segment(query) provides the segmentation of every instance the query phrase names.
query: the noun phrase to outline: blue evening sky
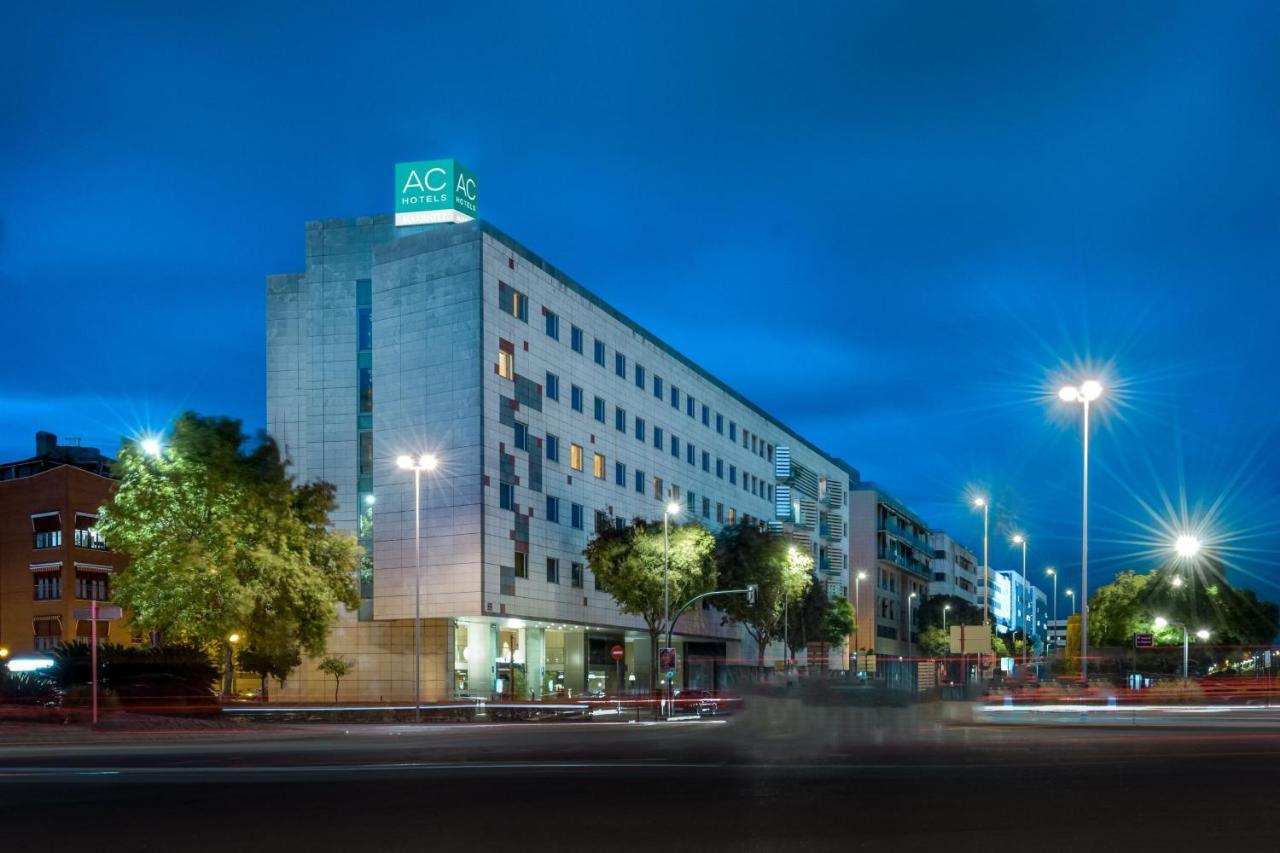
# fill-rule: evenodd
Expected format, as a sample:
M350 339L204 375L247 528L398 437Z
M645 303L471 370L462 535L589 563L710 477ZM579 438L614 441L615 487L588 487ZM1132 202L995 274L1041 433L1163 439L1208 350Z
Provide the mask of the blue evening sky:
M105 3L8 3L0 14L0 286L6 323L0 341L0 459L28 456L38 428L115 450L120 436L158 426L186 407L264 425L264 275L301 269L305 220L388 212L395 161L455 156L480 175L482 214L811 439L886 487L930 522L979 548L982 527L965 496L988 489L996 501L992 565L1014 567L1009 531L1028 531L1032 575L1055 563L1072 580L1079 572L1079 410L1052 398L1058 381L1098 373L1107 385L1093 440L1092 577L1154 565L1168 536L1194 525L1265 598L1280 598L1280 478L1276 394L1280 355L1280 8L1271 3L1003 3L661 4Z

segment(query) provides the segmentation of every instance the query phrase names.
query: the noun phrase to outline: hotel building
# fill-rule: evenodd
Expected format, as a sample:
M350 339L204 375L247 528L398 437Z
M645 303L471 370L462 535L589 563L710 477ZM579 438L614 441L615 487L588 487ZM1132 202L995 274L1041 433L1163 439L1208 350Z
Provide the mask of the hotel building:
M334 526L354 532L365 549L358 611L341 613L328 648L356 665L341 685L346 698L395 701L412 698L415 561L414 474L395 465L398 455L435 454L440 466L421 477L421 688L424 698L573 695L647 684L651 654L641 620L625 614L596 583L581 554L595 528L639 518L660 520L667 501L681 503L680 522L696 521L713 530L739 522L769 525L812 553L817 574L831 595L849 594L849 540L845 501L858 473L811 444L518 242L486 222L398 226L390 215L307 223L304 271L267 278L268 429L281 445L297 481L330 481L338 490ZM677 686L723 683L725 661L743 657L739 631L712 609L693 609L676 626ZM331 696L332 685L308 660L276 696L291 698ZM615 644L626 649L621 667L609 655Z

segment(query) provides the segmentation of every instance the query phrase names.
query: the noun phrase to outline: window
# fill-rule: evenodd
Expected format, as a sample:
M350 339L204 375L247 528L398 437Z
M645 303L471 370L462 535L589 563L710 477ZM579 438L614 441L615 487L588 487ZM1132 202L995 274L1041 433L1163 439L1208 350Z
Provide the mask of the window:
M33 529L33 549L39 549L56 548L62 545L62 534L60 520L60 514L56 512L34 514L31 518Z
M560 502L559 498L548 495L546 498L546 520L553 523L559 523L560 519Z
M664 396L663 378L655 374L653 382L653 392L655 397L661 400Z
M546 560L546 576L547 582L559 584L559 559L548 557Z
M737 470L735 466L731 464L729 467L729 481L731 485L736 485L737 481Z
M724 463L722 459L718 458L717 457L715 465L715 473L718 478L723 479L724 477Z
M679 440L677 436L672 435L670 441L670 451L672 456L679 459L680 453L680 449Z
M572 528L580 530L583 529L584 515L584 509L581 504L571 503L571 519L570 524Z
M596 510L594 516L594 525L596 532L602 532L608 529L609 525L609 520L608 516L604 511Z
M579 354L583 354L584 350L584 337L582 329L575 325L571 325L571 349Z
M692 465L696 464L695 460L696 454L694 446L690 443L686 443L686 460L687 464Z
M702 451L701 456L701 467L704 472L710 472L710 454L706 451Z
M687 511L691 516L695 514L697 510L697 499L694 492L691 491L686 494Z
M737 518L736 510L731 506L728 510L728 524L733 526L736 522L736 516Z
M673 408L679 409L679 389L675 385L671 386L670 401Z
M638 388L643 389L646 387L646 372L644 367L638 364L634 365L634 380L635 384Z
M499 486L499 504L501 509L510 510L514 509L514 487L511 483L501 482Z
M695 401L692 395L686 395L686 413L688 417L695 417Z
M606 363L605 345L600 339L594 339L594 362L600 366L604 367Z
M619 431L625 433L626 431L626 411L619 407L615 407L615 428Z
M664 484L662 478L655 477L653 483L653 498L660 500L663 498L663 494Z
M363 351L370 351L372 347L372 313L370 308L358 308L358 350Z
M545 386L545 395L549 400L559 401L559 376L553 373L547 371Z
M709 498L704 496L702 499L702 517L710 519L710 508L711 504Z
M715 429L718 434L723 434L724 428L724 418L722 414L718 413L715 416Z
M545 310L545 328L547 336L555 340L559 340L559 319L558 315L551 311Z
M583 412L584 403L583 400L584 396L581 388L575 385L571 385L571 407L574 411Z
M358 435L358 476L372 476L373 460L373 434L371 430L359 430ZM76 530L76 544L80 546L80 530Z
M516 448L527 452L529 448L529 436L527 424L522 423L518 421L514 423L514 443Z
M526 295L500 280L499 285L499 301L501 310L524 322L528 322L528 300Z
M598 479L605 479L606 475L606 459L602 454L596 453L593 456L593 475Z
M579 589L583 587L584 573L584 566L582 563L574 562L571 565L571 586Z
M646 423L644 419L637 416L634 420L634 433L636 439L642 442L646 440Z
M716 519L717 523L723 523L725 519L724 509L724 504L717 502L716 507Z
M729 423L729 439L736 442L737 427L735 422L731 421Z
M710 426L710 408L705 404L701 406L701 421L704 426Z
M620 377L625 379L627 374L626 367L626 357L621 353L615 352L615 374Z
M606 420L606 405L604 399L597 396L594 399L594 418L599 422L604 423Z
M499 350L498 357L498 373L502 378L510 379L514 379L514 353L504 348Z
M359 413L364 414L371 413L373 404L372 369L368 367L362 367L358 369L358 377L359 387L358 391Z
M557 436L551 435L547 435L545 440L546 456L549 461L559 462L559 440Z
M664 446L664 433L662 427L654 427L653 434L653 444L656 449L662 449Z
M34 639L34 647L36 651L49 651L57 648L61 643L61 622L56 618L33 619Z
M523 578L527 579L528 575L527 553L517 551L514 555L514 576L518 578Z
M570 465L573 470L583 471L584 457L583 446L576 444L571 444L570 461Z
M33 573L34 583L33 599L37 601L54 600L61 598L61 570L55 571L41 571Z
M636 470L634 473L634 485L636 493L643 494L645 491L645 484L646 478L645 473L641 470Z
M104 601L109 600L109 573L103 572L76 571L76 599Z
M619 462L615 462L615 483L616 485L625 487L627 482L626 473L626 467L624 463Z

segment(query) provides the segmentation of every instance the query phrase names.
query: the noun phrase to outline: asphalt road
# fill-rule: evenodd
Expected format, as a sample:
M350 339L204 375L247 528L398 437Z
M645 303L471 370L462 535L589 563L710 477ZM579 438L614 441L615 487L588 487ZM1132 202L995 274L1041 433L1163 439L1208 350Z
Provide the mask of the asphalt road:
M1042 850L1108 851L1129 848L1210 851L1273 849L1277 832L1275 783L1280 776L1280 721L1256 717L1248 728L1232 728L1224 715L1173 725L987 725L939 718L935 709L877 710L814 709L777 700L756 703L732 720L647 725L586 723L435 726L324 726L174 735L53 733L39 742L10 738L0 749L0 834L6 851L359 851L428 850L993 850L1026 843Z

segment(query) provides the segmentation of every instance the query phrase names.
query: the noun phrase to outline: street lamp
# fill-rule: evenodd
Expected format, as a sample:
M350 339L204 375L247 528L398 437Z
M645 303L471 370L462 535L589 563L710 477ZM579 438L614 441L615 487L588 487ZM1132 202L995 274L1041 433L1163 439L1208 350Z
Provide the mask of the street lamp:
M153 458L157 458L161 455L163 448L161 441L156 436L146 436L139 442L139 446L144 455Z
M856 573L855 580L855 647L856 645L855 654L860 648L860 583L867 578L867 572L860 570Z
M907 644L908 642L908 657L914 657L912 646L913 642L912 636L913 634L913 619L914 615L912 602L917 596L917 592L911 592L908 597L908 614L909 620Z
M232 632L227 637L227 642L225 656L224 679L224 684L223 695L228 697L234 694L234 647L241 641L241 635L236 632Z
M1065 595L1071 599L1072 605L1072 615L1074 616L1076 612L1075 603L1075 592L1071 589L1065 589Z
M1048 567L1045 572L1053 578L1053 609L1052 607L1053 620L1056 626L1057 618L1057 603L1058 599L1057 586L1057 581L1058 579L1056 570L1052 567Z
M1082 602L1081 613L1081 680L1087 684L1088 622L1088 472L1089 446L1089 418L1090 404L1101 396L1103 389L1098 381L1090 379L1083 382L1078 386L1065 386L1059 390L1059 398L1066 402L1076 402L1083 405L1082 523L1082 558L1081 581Z
M1188 678L1188 659L1189 645L1188 630L1185 622L1174 620L1168 620L1163 617L1155 617L1154 624L1157 630L1161 630L1170 625L1181 628L1183 640L1183 652L1182 675L1184 686ZM1195 632L1198 638L1207 639L1210 631L1202 629Z
M680 503L672 500L664 508L663 520L664 542L663 584L664 592L664 625L670 627L669 596L669 524L671 518L680 514L682 509ZM670 703L672 699L672 676L664 675L667 697L667 712L670 716Z
M951 608L951 604L945 604L942 609L942 614L943 630L945 635L947 628L947 613Z
M984 624L991 626L989 599L989 573L988 550L989 516L989 502L984 496L974 499L974 507L982 509L984 522L983 529L983 574L984 580L983 593Z
M1021 546L1022 554L1022 582L1020 590L1020 596L1022 608L1022 618L1024 633L1024 649L1023 662L1025 667L1028 660L1028 644L1029 636L1026 624L1026 603L1027 585L1026 572L1027 550L1027 538L1021 534L1015 534L1012 539L1013 544ZM1015 612L1015 625L1017 616Z
M1197 537L1188 534L1184 534L1177 537L1175 544L1175 549L1179 556L1188 559L1195 557L1201 549L1201 543Z
M420 670L421 656L421 616L420 611L421 595L421 475L423 471L430 472L438 467L438 458L431 454L423 454L416 458L408 455L398 456L396 462L398 467L403 470L412 470L414 474L415 502L415 581L414 634L414 688L415 722L421 722Z

